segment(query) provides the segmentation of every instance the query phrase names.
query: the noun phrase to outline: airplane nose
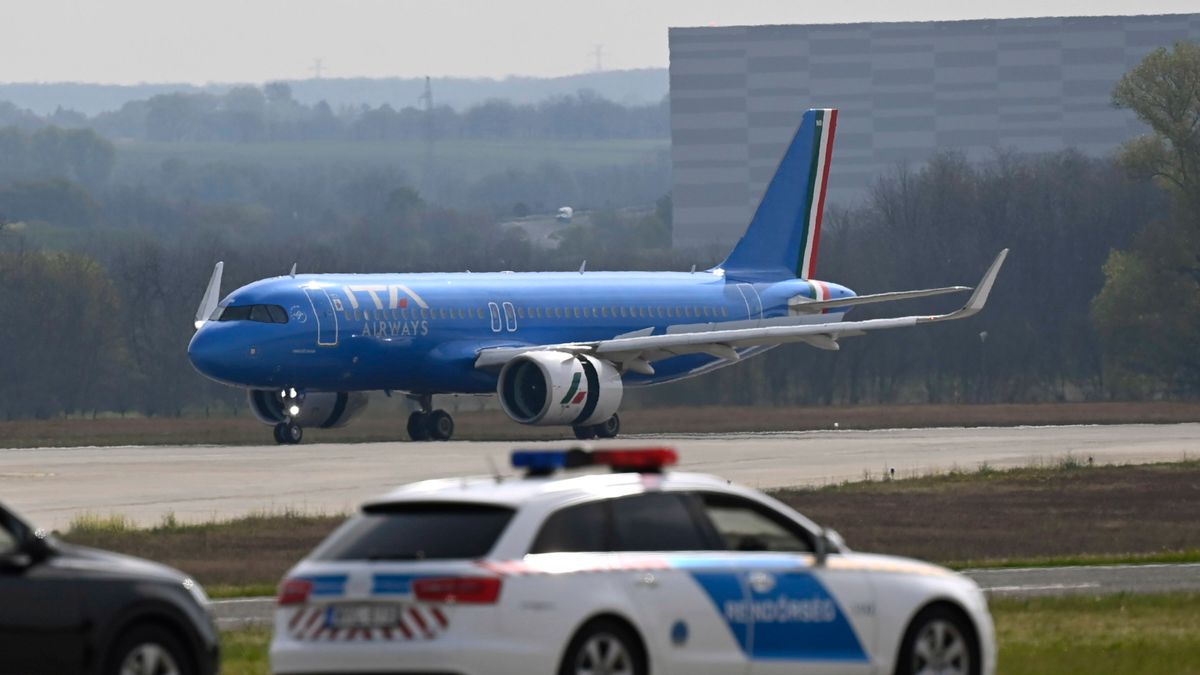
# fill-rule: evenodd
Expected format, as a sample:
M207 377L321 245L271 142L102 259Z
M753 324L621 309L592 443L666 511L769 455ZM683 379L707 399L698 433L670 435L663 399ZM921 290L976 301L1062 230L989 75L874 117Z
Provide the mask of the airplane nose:
M220 374L224 360L221 355L223 351L213 331L207 326L202 326L192 338L188 346L188 357L194 368L202 374L214 379L221 379Z

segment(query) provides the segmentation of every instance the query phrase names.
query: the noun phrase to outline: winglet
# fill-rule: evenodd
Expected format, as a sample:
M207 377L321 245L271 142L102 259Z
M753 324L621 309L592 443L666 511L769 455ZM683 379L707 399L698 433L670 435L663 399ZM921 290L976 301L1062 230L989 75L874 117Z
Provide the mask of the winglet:
M223 271L223 261L216 263L214 270L196 313L195 328L198 329L211 319L217 308Z
M919 322L939 321L965 318L975 315L984 308L996 279L1010 249L1005 248L999 253L977 286L965 305L957 311L943 315L918 319Z

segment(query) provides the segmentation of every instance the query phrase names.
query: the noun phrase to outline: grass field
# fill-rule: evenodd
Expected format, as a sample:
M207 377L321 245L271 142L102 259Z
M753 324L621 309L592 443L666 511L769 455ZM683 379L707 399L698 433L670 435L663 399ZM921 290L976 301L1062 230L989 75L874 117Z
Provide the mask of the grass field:
M1200 672L1200 596L1182 594L1166 596L1133 596L1041 598L1026 600L995 600L991 606L997 630L1000 675L1091 675L1114 672L1123 675L1192 675ZM257 675L268 673L266 654L271 632L265 628L226 632L222 637L224 675Z
M775 494L818 522L839 530L854 549L913 556L954 566L1046 565L1127 562L1184 562L1200 560L1200 461L1145 465L1089 467L1069 460L1056 465L999 471L988 468L908 479L857 482L821 488L780 491ZM184 525L169 519L155 528L139 529L120 517L87 517L78 519L62 536L68 541L155 559L184 570L198 579L216 596L270 594L283 573L345 519L341 514L256 514L229 522Z
M636 408L621 412L623 434L670 433L716 433L766 431L791 431L833 429L835 422L842 430L960 426L964 427L987 426L1200 422L1200 402L1100 403L961 405L776 407L698 407ZM254 420L248 412L238 417L202 417L158 418L102 416L0 422L0 447L64 447L86 445L179 445L192 444L259 445L272 443L270 429ZM531 427L513 423L501 411L469 409L477 402L472 398L455 412L455 439L516 441L554 439L575 440L569 427ZM339 430L305 429L305 442L369 442L406 440L405 425L407 411L392 401L374 401L366 416Z

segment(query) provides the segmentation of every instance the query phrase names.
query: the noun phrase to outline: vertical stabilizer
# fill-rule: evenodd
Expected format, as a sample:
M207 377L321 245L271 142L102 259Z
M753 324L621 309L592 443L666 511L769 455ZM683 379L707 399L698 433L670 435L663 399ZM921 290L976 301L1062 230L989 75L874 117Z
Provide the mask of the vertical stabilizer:
M837 109L811 109L804 114L800 125L785 153L745 233L721 267L729 278L746 279L810 278L814 273L831 158L837 120Z

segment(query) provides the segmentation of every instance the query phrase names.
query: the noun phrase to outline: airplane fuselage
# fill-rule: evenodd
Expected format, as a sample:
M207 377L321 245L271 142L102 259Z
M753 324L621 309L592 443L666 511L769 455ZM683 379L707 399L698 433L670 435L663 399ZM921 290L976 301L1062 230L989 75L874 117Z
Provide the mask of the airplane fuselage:
M474 366L480 349L606 340L628 334L640 335L755 327L806 318L787 302L799 295L820 301L854 296L850 290L832 283L795 279L756 283L734 282L719 272L603 272L304 275L266 279L238 289L223 301L217 320L206 323L194 337L188 351L197 369L216 380L251 389L295 388L322 391L392 390L425 393L495 393L498 372ZM622 377L629 386L657 384L705 372L730 362L707 354L685 354L654 363L654 374L627 372ZM845 309L809 314L813 324L838 320ZM759 346L738 351L743 357L766 350Z

